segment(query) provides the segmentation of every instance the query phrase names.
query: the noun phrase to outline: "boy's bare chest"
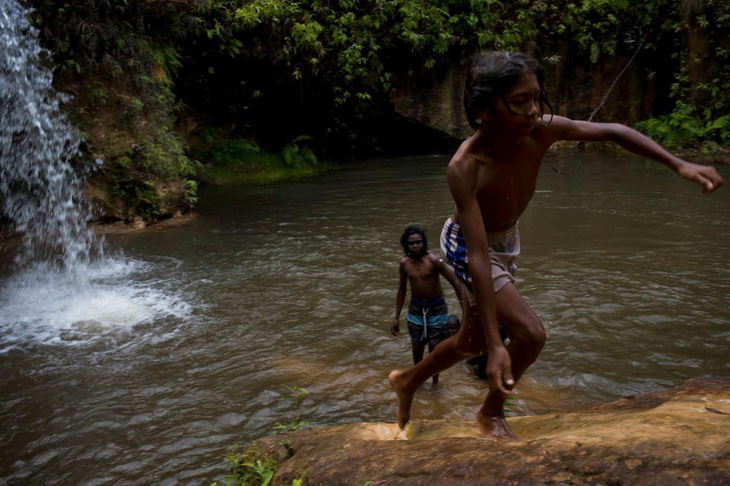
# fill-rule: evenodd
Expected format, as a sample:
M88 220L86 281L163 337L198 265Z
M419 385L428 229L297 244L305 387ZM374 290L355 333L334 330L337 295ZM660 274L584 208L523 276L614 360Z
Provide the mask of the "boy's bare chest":
M421 280L432 278L435 275L433 263L425 257L418 260L411 260L405 264L404 268L410 279Z
M537 177L541 161L532 158L528 158L512 162L491 164L481 171L478 183L477 197L486 229L491 230L499 230L513 225L526 208L535 192Z

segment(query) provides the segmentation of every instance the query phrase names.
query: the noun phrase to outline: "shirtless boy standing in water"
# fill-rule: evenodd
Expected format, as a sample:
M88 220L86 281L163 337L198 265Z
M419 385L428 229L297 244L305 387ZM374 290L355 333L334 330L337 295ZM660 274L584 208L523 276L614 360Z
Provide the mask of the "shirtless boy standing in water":
M409 420L414 391L429 377L471 356L488 351L487 373L490 390L475 419L480 432L487 436L515 438L504 417L503 407L506 397L526 370L537 358L546 340L546 333L541 323L514 286L514 260L519 253L518 219L534 194L539 169L547 149L556 141L611 141L639 155L661 162L686 180L700 184L706 194L712 193L724 183L715 168L686 162L669 153L651 139L624 125L583 122L556 116L544 116L544 106L551 108L543 86L544 74L538 62L523 55L504 52L489 52L475 56L470 63L464 98L468 121L477 132L462 144L448 166L448 183L456 205L453 215L445 224L441 237L442 250L469 293L470 310L464 313L460 333L442 343L422 361L409 369L391 371L389 378L398 398L397 420L402 429ZM499 334L497 321L505 327L510 344L505 348Z
M453 287L457 297L461 298L460 285L451 269L438 257L428 251L426 233L421 227L409 226L401 236L401 244L406 255L400 262L399 281L396 303L395 316L391 325L391 334L399 335L400 314L405 300L407 282L411 286L411 300L406 318L412 343L413 363L418 364L423 358L425 343L429 344L429 353L433 351L438 344L449 337L449 318L447 306L444 298L439 276L443 275ZM434 385L438 383L438 373L432 376Z

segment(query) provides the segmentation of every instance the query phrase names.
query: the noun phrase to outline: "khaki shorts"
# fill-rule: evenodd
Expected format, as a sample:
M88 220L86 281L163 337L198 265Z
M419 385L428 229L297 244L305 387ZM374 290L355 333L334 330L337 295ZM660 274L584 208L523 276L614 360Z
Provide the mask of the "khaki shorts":
M501 232L487 232L494 292L499 292L508 282L514 282L517 268L515 262L520 252L520 246L518 226L516 224L509 229ZM466 288L469 298L470 304L474 303L472 280L468 265L468 257L463 232L459 224L455 223L450 218L445 221L440 240L441 253Z

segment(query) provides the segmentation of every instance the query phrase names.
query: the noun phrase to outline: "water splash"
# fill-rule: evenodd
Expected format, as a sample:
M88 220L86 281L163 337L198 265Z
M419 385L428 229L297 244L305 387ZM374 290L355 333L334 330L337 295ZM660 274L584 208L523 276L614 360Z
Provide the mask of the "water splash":
M3 310L0 320L0 355L17 348L24 348L28 343L78 345L117 335L116 331L123 332L141 324L151 323L166 319L179 323L186 321L193 309L175 283L166 282L154 275L165 272L169 275L180 262L170 259L153 263L120 257L107 257L103 260L86 266L86 275L91 284L80 288L73 285L72 276L62 271L40 273L26 271L12 276L0 292L0 306Z
M104 239L97 238L89 224L92 213L83 196L82 185L87 171L79 170L81 137L61 109L71 98L54 91L51 53L39 46L38 32L28 20L30 11L14 0L0 0L0 216L9 219L15 231L23 235L23 243L15 258L14 274L0 283L0 355L30 342L75 344L91 341L111 328L127 328L166 317L186 319L191 307L173 290L164 290L164 284L135 274L139 268L148 270L147 265L118 256L114 258L103 255Z
M40 47L37 32L28 19L29 10L13 0L0 0L0 213L11 221L13 228L24 235L23 246L15 259L19 266L39 264L71 272L82 282L84 273L83 269L94 253L102 254L103 242L95 237L88 223L92 214L80 188L83 177L72 165L72 160L79 158L80 136L62 110L62 104L69 101L69 97L56 92L52 85L53 75L51 65L50 52Z

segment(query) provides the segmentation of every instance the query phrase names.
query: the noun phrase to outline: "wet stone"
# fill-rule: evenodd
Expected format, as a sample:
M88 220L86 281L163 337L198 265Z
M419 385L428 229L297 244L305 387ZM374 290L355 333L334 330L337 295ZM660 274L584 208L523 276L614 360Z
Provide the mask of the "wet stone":
M273 484L290 484L295 478L303 478L303 484L347 485L360 484L414 485L591 484L730 484L730 416L710 410L724 411L730 402L730 377L692 379L675 389L623 398L577 412L510 418L509 423L521 440L510 442L491 440L479 437L474 424L450 421L413 421L403 432L393 423L366 423L321 427L260 439L255 445L257 450L275 457L279 463Z

